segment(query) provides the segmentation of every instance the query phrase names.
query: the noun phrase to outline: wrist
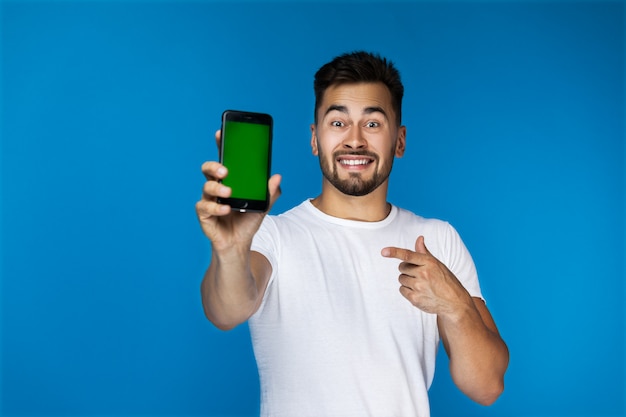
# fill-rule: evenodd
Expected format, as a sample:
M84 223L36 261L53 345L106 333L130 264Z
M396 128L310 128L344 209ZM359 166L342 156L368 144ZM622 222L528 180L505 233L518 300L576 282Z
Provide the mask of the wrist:
M439 314L439 318L452 325L460 325L467 320L472 320L480 315L475 306L471 296L467 292L467 296L460 297L458 300L450 304L444 311Z

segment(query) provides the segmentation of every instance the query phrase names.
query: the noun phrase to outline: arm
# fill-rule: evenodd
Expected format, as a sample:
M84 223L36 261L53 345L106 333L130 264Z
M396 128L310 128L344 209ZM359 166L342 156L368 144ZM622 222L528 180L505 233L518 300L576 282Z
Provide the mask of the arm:
M492 317L482 300L472 298L455 276L447 267L430 254L424 243L424 239L421 235L416 242L415 251L397 248L384 248L382 252L383 256L400 259L400 293L418 308L428 313L437 314L438 325L444 346L450 358L450 370L453 380L460 390L473 400L484 405L490 405L499 397L504 387L504 375L508 364L509 356L508 349L499 334Z
M217 327L222 330L229 330L244 322L255 313L260 304L271 273L271 267L267 259L257 252L245 251L241 252L236 247L221 254L213 249L211 262L205 274L201 284L201 298L206 317Z
M217 204L216 197L230 197L231 189L218 182L228 174L226 168L217 162L207 162L202 165L202 170L207 180L204 185L202 199L196 203L196 210L203 232L211 242L212 251L211 262L202 280L201 289L202 302L206 316L216 327L225 330L230 329L244 322L258 309L271 273L271 267L268 260L260 254L250 250L253 237L258 230L266 213L245 213L233 212L228 205ZM270 204L274 204L280 193L280 176L275 175L269 180ZM215 136L219 142L219 130Z
M438 325L444 346L450 359L449 364L452 379L460 390L473 400L483 405L489 405L496 401L504 389L504 375L508 366L509 356L508 348L500 336L494 321L483 300L470 297L471 301L460 307L452 314L438 316Z

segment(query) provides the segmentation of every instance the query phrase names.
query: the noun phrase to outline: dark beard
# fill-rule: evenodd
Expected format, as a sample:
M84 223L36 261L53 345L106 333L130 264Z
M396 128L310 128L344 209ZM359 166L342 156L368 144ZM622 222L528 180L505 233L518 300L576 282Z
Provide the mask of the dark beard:
M329 166L328 160L320 150L319 154L320 167L325 178L337 189L344 194L352 196L363 196L372 192L376 189L388 178L391 171L392 163L393 159L390 159L388 164L379 170L379 158L374 154L366 152L355 152L349 153L350 155L368 156L374 159L375 168L375 172L371 179L367 180L363 180L361 173L350 173L348 179L340 179L335 165ZM339 155L344 155L348 153L344 152L338 152L333 155L333 161L335 161Z

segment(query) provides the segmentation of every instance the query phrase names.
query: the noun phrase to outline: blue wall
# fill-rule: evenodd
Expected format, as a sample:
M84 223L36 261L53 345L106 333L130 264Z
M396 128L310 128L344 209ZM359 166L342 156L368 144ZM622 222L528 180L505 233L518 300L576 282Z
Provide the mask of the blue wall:
M313 116L312 74L320 65L345 50L369 49L391 57L401 69L406 88L404 121L408 128L407 156L397 161L392 176L391 201L424 215L446 219L457 227L475 257L487 301L510 348L511 361L505 394L491 409L472 404L451 386L444 355L432 391L433 417L624 416L625 177L624 122L624 3L620 1L490 2L345 2L4 1L1 5L2 66L1 337L2 415L253 416L258 412L258 382L246 325L224 334L203 319L198 287L211 247L199 230L193 208L202 188L201 162L217 158L213 136L224 108L266 111L275 117L274 171L284 174L283 194L273 211L280 212L320 192L317 160L309 153L309 125Z

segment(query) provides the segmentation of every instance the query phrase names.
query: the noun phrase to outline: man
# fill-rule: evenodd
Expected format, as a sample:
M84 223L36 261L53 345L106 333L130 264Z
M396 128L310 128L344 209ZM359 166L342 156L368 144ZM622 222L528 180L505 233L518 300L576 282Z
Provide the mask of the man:
M398 71L391 62L374 54L357 52L343 55L320 68L315 77L315 121L311 128L312 153L319 157L323 178L321 194L278 216L267 216L263 213L239 213L215 202L218 197L229 197L231 190L217 181L229 174L219 162L206 162L202 168L207 180L196 208L203 231L212 243L212 260L200 287L206 317L220 329L230 329L248 319L261 382L261 415L266 416L356 416L430 416L427 392L433 378L437 347L441 339L450 359L450 371L456 386L472 399L488 406L502 393L504 374L508 365L508 351L483 300L473 262L456 231L447 222L422 218L387 202L388 181L394 158L404 156L407 128L400 123L403 88ZM279 196L280 175L273 175L268 182L272 204Z

